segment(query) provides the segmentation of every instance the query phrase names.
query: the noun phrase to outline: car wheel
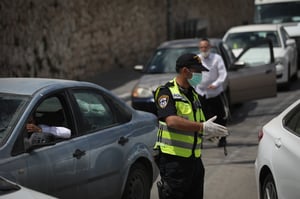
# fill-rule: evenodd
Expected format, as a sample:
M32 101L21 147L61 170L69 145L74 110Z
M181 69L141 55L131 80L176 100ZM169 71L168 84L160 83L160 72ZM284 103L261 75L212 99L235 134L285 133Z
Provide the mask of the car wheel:
M262 192L263 190L262 195L263 193L262 198L263 199L278 199L277 192L274 180L272 175L270 174L268 174L264 180L263 183Z
M139 163L138 163L133 165L129 173L122 199L149 199L150 197L151 186L152 180L148 174L147 169L143 164Z

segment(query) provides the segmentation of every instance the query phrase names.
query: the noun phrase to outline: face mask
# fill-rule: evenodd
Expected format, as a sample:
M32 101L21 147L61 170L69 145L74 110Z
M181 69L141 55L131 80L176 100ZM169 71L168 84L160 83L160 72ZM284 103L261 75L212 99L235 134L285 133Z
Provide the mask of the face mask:
M193 87L195 88L199 83L201 83L202 78L202 74L200 73L192 73L192 78L190 79L188 79L189 84Z
M210 52L208 51L206 52L201 52L201 55L205 58L207 58L208 57Z

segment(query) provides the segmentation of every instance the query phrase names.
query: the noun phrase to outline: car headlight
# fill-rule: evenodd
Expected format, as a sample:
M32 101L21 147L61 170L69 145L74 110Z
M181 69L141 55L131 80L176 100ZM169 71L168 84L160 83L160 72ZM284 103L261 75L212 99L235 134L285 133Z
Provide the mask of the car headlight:
M275 60L275 63L278 65L284 65L285 60L284 62L284 58L280 57L277 57Z
M276 58L276 71L278 72L282 72L284 69L284 59L282 58Z
M146 98L153 97L153 93L151 89L147 88L140 87L136 87L132 92L132 97L139 98Z

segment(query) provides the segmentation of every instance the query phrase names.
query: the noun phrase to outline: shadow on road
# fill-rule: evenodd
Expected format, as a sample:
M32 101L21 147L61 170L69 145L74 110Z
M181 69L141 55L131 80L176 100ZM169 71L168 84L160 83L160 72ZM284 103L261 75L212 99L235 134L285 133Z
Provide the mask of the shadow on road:
M255 109L257 106L257 102L255 101L249 101L251 102L246 102L241 104L237 104L231 107L231 118L228 122L229 125L232 125L237 124L242 122L247 118L250 111Z

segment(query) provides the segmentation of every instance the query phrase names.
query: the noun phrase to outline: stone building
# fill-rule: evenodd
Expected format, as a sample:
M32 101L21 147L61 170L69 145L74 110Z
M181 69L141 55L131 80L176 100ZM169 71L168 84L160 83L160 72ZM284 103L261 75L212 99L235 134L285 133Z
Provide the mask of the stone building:
M229 27L241 24L245 21L251 22L253 13L253 0L233 0L229 1L221 0L206 1L201 0L79 0L0 0L0 77L12 76L37 77L50 77L82 80L89 76L116 68L131 68L134 64L144 64L158 44L165 40L192 36L186 33L188 29L195 30L195 24L201 28L196 28L198 36L221 37Z

